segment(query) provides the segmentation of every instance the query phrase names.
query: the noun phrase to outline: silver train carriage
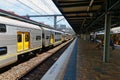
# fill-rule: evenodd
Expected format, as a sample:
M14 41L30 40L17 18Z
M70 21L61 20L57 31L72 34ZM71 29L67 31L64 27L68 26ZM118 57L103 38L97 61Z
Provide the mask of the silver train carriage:
M34 51L35 50L42 49L44 47L55 46L62 43L64 41L68 40L69 36L70 35L66 35L67 33L53 29L46 28L35 25L28 23L5 17L0 16L0 68L1 68L17 61L18 59L18 55L21 55L25 53Z
M42 28L42 34L43 46L46 47L51 46L55 46L61 43L62 43L63 39L63 35L62 37L63 33L63 32L51 29L43 27Z
M62 37L63 32L55 30L52 30L53 40L53 46L55 46L61 43L62 43L62 41L63 35Z
M40 27L32 24L23 22L17 20L9 19L11 18L1 17L0 15L0 68L2 67L10 64L17 61L18 59L18 55L28 52L41 48L42 48L42 31Z

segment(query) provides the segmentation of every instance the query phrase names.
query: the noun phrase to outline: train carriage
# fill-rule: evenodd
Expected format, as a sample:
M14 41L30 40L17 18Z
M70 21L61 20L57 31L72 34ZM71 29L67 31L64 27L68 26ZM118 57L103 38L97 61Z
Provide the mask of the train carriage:
M68 33L65 33L65 41L70 40L72 37L72 35Z
M54 41L53 46L55 46L61 43L62 43L62 36L63 32L55 30L52 30L53 37Z
M35 25L19 21L4 17L0 17L0 69L3 65L4 66L8 65L18 60L18 55L32 51L38 49L42 48L42 38L41 40L42 35L42 31L40 27Z
M113 40L114 44L119 45L120 45L120 33L111 33L111 36L110 36Z
M114 44L119 45L120 45L120 33L110 33L110 37L113 41ZM96 39L97 41L102 40L103 43L104 37L104 33L99 33L97 34L96 35Z
M67 33L51 28L47 28L40 26L25 22L18 20L13 19L6 17L0 16L0 68L1 68L17 61L18 60L18 56L21 55L25 55L23 54L29 53L43 49L44 49L43 47L55 46L60 44L64 41L70 39L70 36L68 35L64 35ZM47 27L49 27L48 25Z
M53 40L53 36L51 30L51 29L43 27L42 28L42 40L43 40L42 44L44 47L48 47L52 45L53 45L54 41Z
M65 32L62 32L62 42L65 42Z

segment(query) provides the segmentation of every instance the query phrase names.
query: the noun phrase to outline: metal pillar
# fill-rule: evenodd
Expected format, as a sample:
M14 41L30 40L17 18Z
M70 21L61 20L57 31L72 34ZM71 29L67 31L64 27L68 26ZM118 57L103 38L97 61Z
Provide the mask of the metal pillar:
M106 2L106 7L105 20L105 29L104 42L104 46L103 59L104 62L109 62L110 50L109 51L110 41L110 31L111 21L111 17L109 12L107 12L108 4L108 0Z
M56 23L57 25L57 16L54 16L54 28L58 27L57 26Z
M109 62L109 57L110 53L109 49L110 41L110 25L111 21L110 18L110 14L107 14L106 12L105 17L105 31L104 40L105 44L104 42L104 48L103 61L105 62Z

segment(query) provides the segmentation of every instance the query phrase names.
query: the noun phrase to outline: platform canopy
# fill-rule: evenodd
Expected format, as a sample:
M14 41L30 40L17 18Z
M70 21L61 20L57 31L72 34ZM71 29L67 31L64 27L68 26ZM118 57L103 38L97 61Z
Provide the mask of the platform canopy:
M53 0L53 1L58 8L67 20L72 27L74 31L78 34L92 32L97 31L104 30L105 21L104 16L105 18L104 14L105 16L106 3L108 6L107 10L111 15L111 27L116 27L120 25L120 0Z

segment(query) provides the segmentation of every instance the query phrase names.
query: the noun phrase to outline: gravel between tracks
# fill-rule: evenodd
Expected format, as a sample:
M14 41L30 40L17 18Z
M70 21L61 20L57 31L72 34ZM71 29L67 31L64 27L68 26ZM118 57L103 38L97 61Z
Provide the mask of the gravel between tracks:
M65 43L58 46L48 51L38 55L35 57L25 62L13 67L9 70L1 74L0 75L0 80L17 80L32 69L46 59L56 52L58 50L64 46L72 40L65 42Z

